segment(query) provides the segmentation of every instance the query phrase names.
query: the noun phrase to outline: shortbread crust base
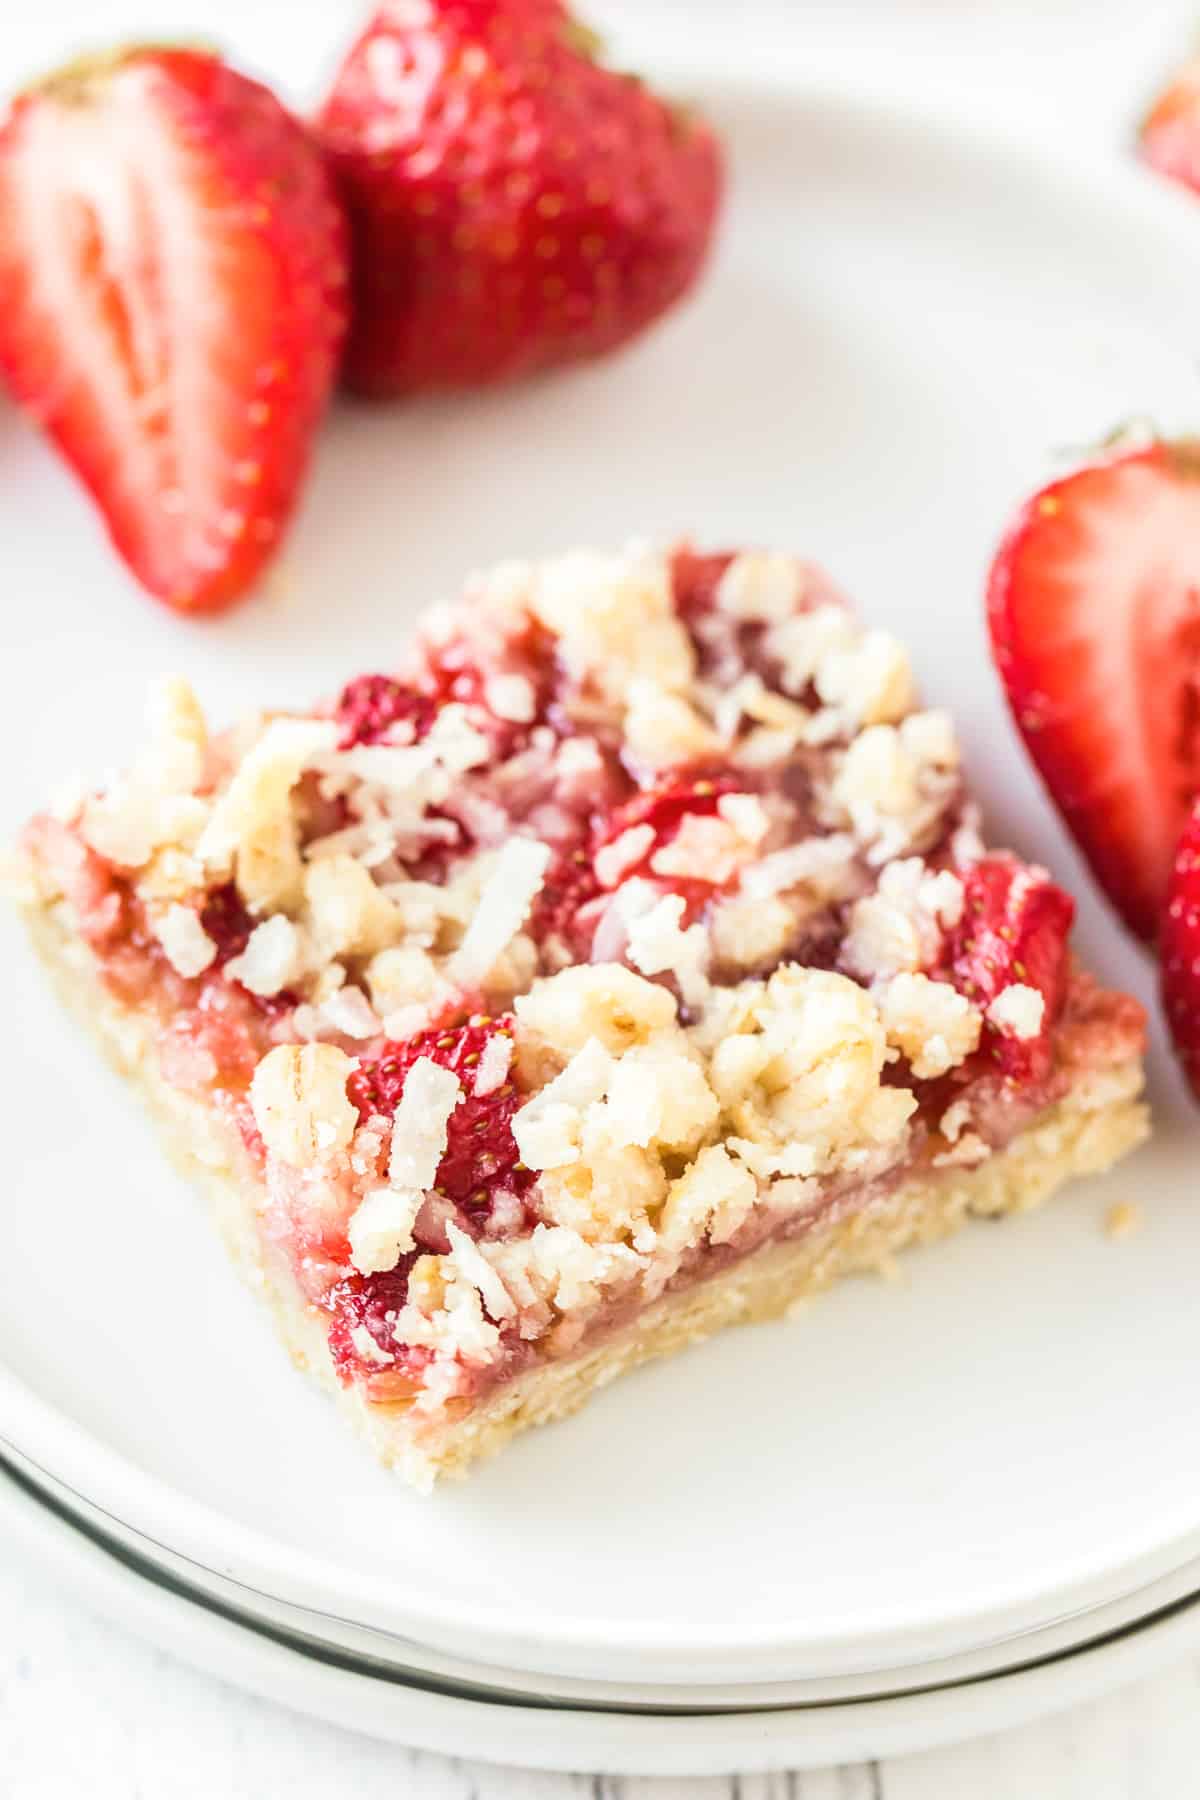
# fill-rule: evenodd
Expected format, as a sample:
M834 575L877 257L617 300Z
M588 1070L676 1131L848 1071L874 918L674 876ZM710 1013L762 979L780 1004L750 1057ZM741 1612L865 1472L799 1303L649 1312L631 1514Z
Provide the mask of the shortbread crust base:
M732 1324L770 1320L847 1274L885 1271L901 1249L943 1238L974 1217L997 1217L1038 1207L1071 1179L1105 1171L1147 1137L1138 1058L1087 1076L1007 1147L976 1168L948 1167L906 1181L864 1209L816 1225L801 1238L765 1246L720 1272L658 1299L625 1324L576 1354L530 1368L498 1388L463 1416L438 1425L416 1419L411 1405L374 1403L337 1382L327 1347L325 1316L302 1296L284 1254L263 1240L257 1224L262 1183L236 1131L201 1102L170 1086L159 1073L149 1023L114 999L99 977L91 952L63 917L61 906L28 908L30 934L66 1005L87 1024L119 1071L136 1085L159 1124L164 1145L182 1174L204 1188L230 1253L244 1278L270 1301L280 1335L294 1360L332 1391L381 1459L418 1488L428 1488L438 1476L458 1476L527 1427L556 1420L578 1410L592 1393L639 1364L677 1351Z

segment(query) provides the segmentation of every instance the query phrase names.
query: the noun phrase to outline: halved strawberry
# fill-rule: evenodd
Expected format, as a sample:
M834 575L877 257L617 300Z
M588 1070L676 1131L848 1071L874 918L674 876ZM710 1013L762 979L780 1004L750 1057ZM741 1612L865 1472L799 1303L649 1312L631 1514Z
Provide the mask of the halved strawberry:
M314 429L330 391L346 323L346 232L320 156L307 134L266 88L195 49L133 48L76 62L16 99L0 130L0 367L16 397L49 434L93 493L115 544L143 585L174 607L190 611L218 609L246 590L275 548L296 498Z
M1169 889L1161 936L1162 990L1166 1015L1175 1046L1192 1089L1200 1099L1200 801L1192 811L1178 847Z
M1139 140L1140 154L1144 160L1163 174L1200 193L1200 57L1196 57L1177 72L1157 99L1141 128Z
M987 599L993 648L1013 713L1041 775L1110 899L1133 930L1148 941L1157 934L1174 853L1191 800L1200 789L1200 442L1157 443L1098 462L1046 487L1024 506L1002 544L991 570Z

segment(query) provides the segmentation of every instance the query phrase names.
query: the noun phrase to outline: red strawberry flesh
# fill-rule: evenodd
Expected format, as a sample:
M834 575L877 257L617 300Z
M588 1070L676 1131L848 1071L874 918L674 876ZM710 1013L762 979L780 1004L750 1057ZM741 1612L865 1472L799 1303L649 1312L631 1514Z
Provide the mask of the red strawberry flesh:
M341 732L338 748L347 749L359 744L372 744L388 736L394 727L402 723L411 727L414 739L419 739L429 729L437 710L432 700L386 675L363 675L348 683L340 695L335 715Z
M210 892L200 913L200 922L205 932L217 946L216 965L221 966L244 950L255 924L235 884L230 882Z
M419 1058L428 1058L459 1076L463 1095L448 1121L446 1150L437 1171L436 1188L449 1198L474 1210L486 1210L493 1195L499 1188L523 1197L536 1178L522 1163L511 1128L512 1117L524 1101L512 1079L482 1097L474 1093L475 1070L488 1043L499 1035L512 1036L512 1018L474 1015L465 1025L424 1031L401 1043L389 1043L378 1058L362 1063L349 1078L346 1091L364 1119L374 1114L392 1117L401 1098L409 1071Z
M1052 1056L1052 1029L1062 1010L1069 977L1068 939L1074 915L1074 901L1041 871L1004 856L993 856L976 863L965 875L963 917L951 934L946 951L947 970L954 985L984 1011L1006 987L1017 984L1038 990L1044 1002L1041 1030L1036 1037L1022 1039L986 1021L980 1048L1011 1077L1037 1081L1047 1073Z
M1021 512L1002 545L991 571L988 602L993 649L1017 724L1040 773L1105 891L1132 929L1147 940L1157 933L1175 847L1192 798L1200 788L1200 445L1157 443L1078 471L1044 489Z
M593 819L586 841L562 850L551 865L533 907L529 928L538 944L553 936L561 937L580 957L586 956L595 920L582 910L606 891L594 867L596 853L638 827L647 826L654 835L645 848L631 861L621 864L620 882L639 877L653 879L652 861L657 852L676 839L687 816L712 816L722 795L736 790L738 784L730 777L687 780L669 779L626 800L611 811ZM703 878L672 875L669 888L686 899L688 919L694 918L712 897L715 884Z
M722 578L734 560L734 552L698 553L687 547L675 551L671 564L673 596L676 608L685 620L712 610L716 603L716 593Z
M310 441L333 381L345 324L345 229L319 155L307 133L266 89L201 51L145 47L83 61L17 98L0 131L0 293L0 367L17 399L48 433L95 497L115 545L143 585L173 606L192 611L221 608L249 587L279 542L307 464Z
M1161 936L1162 992L1167 1019L1180 1061L1193 1092L1200 1100L1200 801L1192 811L1178 847L1168 895Z

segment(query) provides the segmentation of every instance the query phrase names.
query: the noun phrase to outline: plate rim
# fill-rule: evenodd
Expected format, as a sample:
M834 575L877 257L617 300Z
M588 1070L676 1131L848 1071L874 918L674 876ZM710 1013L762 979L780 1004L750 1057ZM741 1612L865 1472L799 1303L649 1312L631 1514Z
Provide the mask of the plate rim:
M561 1673L603 1657L627 1667L629 1657L650 1657L662 1666L759 1668L824 1655L831 1669L863 1642L912 1651L937 1633L940 1650L979 1646L1025 1630L1033 1613L1045 1624L1048 1603L1056 1618L1085 1608L1113 1582L1115 1566L1125 1571L1124 1593L1200 1554L1200 1507L1140 1545L1130 1544L1117 1562L1088 1554L1050 1590L1019 1592L986 1611L942 1606L935 1621L860 1613L848 1629L826 1621L816 1638L794 1622L764 1630L713 1622L665 1632L648 1621L515 1614L508 1605L502 1622L486 1607L389 1592L381 1609L378 1585L311 1552L279 1543L183 1492L108 1447L41 1398L7 1367L0 1366L0 1440L84 1496L96 1492L99 1510L166 1548L177 1537L196 1566L256 1571L250 1584L335 1613L361 1607L364 1617L389 1616L388 1630L450 1648L469 1640L536 1672L552 1654ZM972 114L936 88L895 93L877 73L761 67L742 49L723 74L707 63L672 57L673 68L719 92L737 88L764 91L898 133L962 151L1046 183L1049 162L1055 183L1066 192L1085 193L1170 238L1177 265L1193 262L1200 284L1200 236L1194 200L1115 149L1079 151L1050 133L1032 132Z
M97 1609L203 1671L278 1704L361 1734L443 1754L460 1755L467 1724L473 1751L493 1762L548 1770L582 1766L624 1776L742 1774L786 1766L807 1767L929 1749L1022 1723L1100 1696L1195 1648L1200 1639L1200 1592L1096 1641L1070 1647L1026 1667L882 1698L707 1712L608 1711L444 1693L322 1653L246 1619L237 1619L133 1566L106 1542L0 1466L0 1519L57 1572L70 1572L73 1595L82 1591Z

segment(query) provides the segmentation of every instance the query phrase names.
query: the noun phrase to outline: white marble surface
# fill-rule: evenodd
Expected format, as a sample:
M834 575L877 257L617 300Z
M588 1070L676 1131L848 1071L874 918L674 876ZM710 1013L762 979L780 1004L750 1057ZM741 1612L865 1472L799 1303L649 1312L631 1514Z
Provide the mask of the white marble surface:
M723 1779L641 1780L525 1773L396 1750L289 1713L208 1679L85 1612L46 1577L0 1544L0 1800L58 1800L71 1793L99 1800L256 1800L354 1795L355 1800L584 1800L963 1800L1172 1800L1195 1792L1200 1753L1200 1659L1169 1669L1136 1687L1038 1724L958 1748L815 1773ZM987 110L1098 142L1128 137L1160 74L1195 38L1195 0L804 0L761 0L803 32L814 60L870 55L902 80L916 68ZM595 0L591 13L611 16L637 0ZM131 18L153 19L154 6L131 0Z

